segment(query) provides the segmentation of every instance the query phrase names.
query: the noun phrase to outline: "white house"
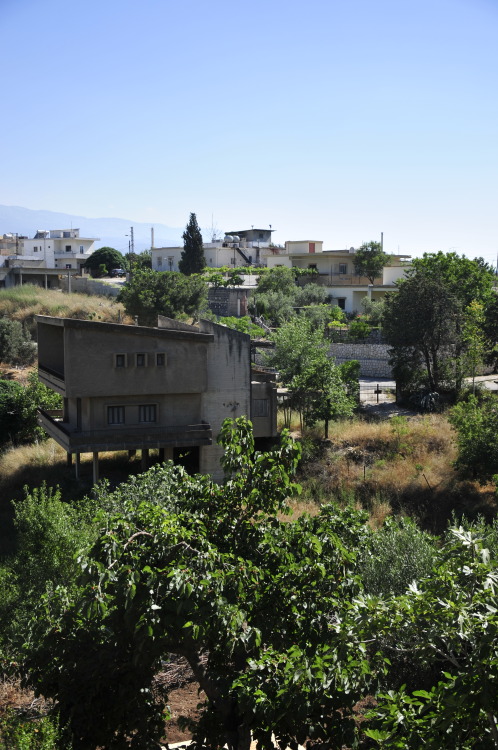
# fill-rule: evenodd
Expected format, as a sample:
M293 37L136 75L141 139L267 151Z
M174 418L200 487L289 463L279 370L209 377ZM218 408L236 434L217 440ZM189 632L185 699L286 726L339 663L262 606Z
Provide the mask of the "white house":
M21 254L25 259L42 260L46 268L71 269L80 270L82 266L95 249L94 244L99 238L86 238L80 237L80 229L57 229L55 230L38 230L34 238L24 239Z
M327 288L333 302L347 312L361 312L361 300L366 296L375 301L383 297L388 291L392 291L397 280L402 277L409 266L410 255L391 255L390 263L383 268L382 276L375 280L373 285L366 277L357 276L354 269L355 248L340 250L323 250L323 243L319 241L287 241L284 248L272 248L265 261L269 267L285 266L316 270L319 275L312 280Z
M207 267L218 268L226 266L233 268L254 265L260 265L263 250L267 251L271 244L271 233L275 230L269 229L253 229L226 234L224 238L203 244ZM152 269L156 271L179 271L178 265L183 251L183 246L152 248Z

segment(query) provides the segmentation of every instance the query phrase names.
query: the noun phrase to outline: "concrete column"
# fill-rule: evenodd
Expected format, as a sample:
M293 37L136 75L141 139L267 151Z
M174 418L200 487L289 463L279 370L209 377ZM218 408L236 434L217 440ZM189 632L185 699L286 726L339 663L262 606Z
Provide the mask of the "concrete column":
M72 463L72 455L69 451L66 455L66 465L69 467L71 467Z
M76 453L75 456L75 476L78 481L80 477L80 453Z
M99 453L97 452L93 452L93 482L94 486L99 480Z
M162 462L169 461L173 461L173 448L172 446L168 446L159 449L159 461Z
M149 449L142 448L141 453L141 470L145 472L148 468L149 462Z
M45 289L49 288L48 287L48 275L46 274L44 275Z
M136 454L136 450L134 449L130 449L132 450L128 450L128 455L129 459L130 459L134 458Z

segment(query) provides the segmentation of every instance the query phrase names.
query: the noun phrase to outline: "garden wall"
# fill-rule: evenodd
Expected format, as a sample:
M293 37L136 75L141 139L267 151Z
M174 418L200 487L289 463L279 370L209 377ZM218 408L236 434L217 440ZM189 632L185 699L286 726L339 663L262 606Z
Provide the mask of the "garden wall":
M71 277L71 291L87 294L99 296L116 297L122 288L119 286L114 286L105 282L92 279L88 277ZM67 292L68 286L68 280L66 276L61 279L61 286L62 290Z
M335 358L337 364L341 364L350 360L358 360L360 364L360 375L363 377L373 377L392 378L392 372L388 362L388 346L385 344L363 343L332 343L330 346L330 355Z

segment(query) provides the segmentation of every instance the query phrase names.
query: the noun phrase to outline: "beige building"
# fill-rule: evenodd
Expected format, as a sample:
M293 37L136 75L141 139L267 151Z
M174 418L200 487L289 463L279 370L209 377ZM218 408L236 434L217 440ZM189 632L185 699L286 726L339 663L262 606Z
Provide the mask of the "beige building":
M266 262L269 267L283 266L317 270L319 277L312 277L314 282L326 287L332 299L332 303L336 304L347 312L361 312L361 301L366 295L373 300L381 299L387 292L393 290L395 282L404 275L409 265L410 255L392 255L389 265L384 267L382 274L372 285L367 278L358 276L354 269L354 256L356 251L353 247L348 250L323 250L323 243L319 241L307 241L287 241L284 248L272 248L270 253L266 256Z
M212 475L215 480L223 479L219 461L221 450L215 441L225 417L251 416L255 438L276 436L276 388L274 383L252 381L250 360L251 342L247 335L207 321L202 321L195 327L160 317L158 327L144 327L37 316L39 381L63 396L64 409L51 414L40 410L40 422L48 434L62 446L70 459L75 454L78 477L80 453L93 453L94 481L98 479L98 455L100 451L141 450L145 469L150 450L158 450L160 459L175 459L179 452L189 451L195 470Z

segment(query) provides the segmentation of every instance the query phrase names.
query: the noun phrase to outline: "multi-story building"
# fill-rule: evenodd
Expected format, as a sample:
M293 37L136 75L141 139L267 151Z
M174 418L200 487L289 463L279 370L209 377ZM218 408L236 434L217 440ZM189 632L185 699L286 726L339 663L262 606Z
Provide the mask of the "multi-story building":
M201 321L197 327L160 317L157 328L38 316L38 371L40 381L63 396L64 406L60 412L40 412L40 422L48 434L62 446L70 457L76 455L76 472L79 476L80 453L93 453L94 481L98 480L98 456L100 451L141 450L145 468L150 450L159 450L159 459L175 458L178 453L190 452L191 462L200 473L210 473L217 481L223 477L219 462L221 451L216 439L225 418L245 415L252 418L255 438L276 436L276 383L252 381L250 360L251 342L247 335L207 321Z
M206 266L213 268L218 268L226 266L233 268L260 264L262 251L271 246L271 234L274 230L253 229L243 230L236 233L229 233L222 239L203 244ZM179 271L178 265L183 251L183 246L152 248L152 269L156 271Z
M354 263L355 248L324 251L322 241L305 241L287 241L284 248L271 248L266 257L266 262L269 267L284 266L315 270L319 275L312 277L312 281L326 287L334 303L347 312L361 311L361 300L366 296L373 300L381 299L388 291L392 291L397 280L403 277L409 265L410 255L391 255L389 265L385 266L381 276L372 283L365 277L355 274Z
M24 257L43 260L48 268L71 269L79 270L94 250L94 244L99 238L86 238L80 237L80 229L57 229L55 230L38 230L33 238L24 240L22 253Z

